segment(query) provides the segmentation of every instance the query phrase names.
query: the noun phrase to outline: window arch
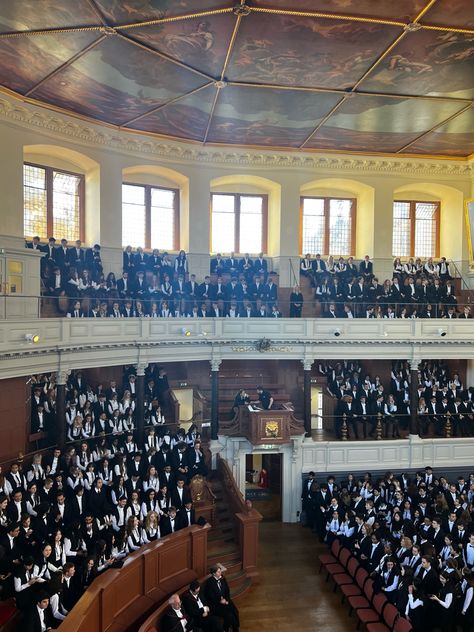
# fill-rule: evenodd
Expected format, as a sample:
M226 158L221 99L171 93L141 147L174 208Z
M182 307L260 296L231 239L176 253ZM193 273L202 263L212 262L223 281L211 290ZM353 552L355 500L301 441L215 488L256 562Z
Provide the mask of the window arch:
M24 147L23 184L24 200L24 234L27 239L36 235L45 240L50 236L55 236L60 239L65 238L69 241L85 240L86 174L98 168L97 163L85 155L67 148L51 145L31 145Z
M123 169L122 197L122 245L140 246L147 249L177 250L181 247L180 228L181 204L187 201L188 179L178 172L168 168L151 165L143 165L130 167Z

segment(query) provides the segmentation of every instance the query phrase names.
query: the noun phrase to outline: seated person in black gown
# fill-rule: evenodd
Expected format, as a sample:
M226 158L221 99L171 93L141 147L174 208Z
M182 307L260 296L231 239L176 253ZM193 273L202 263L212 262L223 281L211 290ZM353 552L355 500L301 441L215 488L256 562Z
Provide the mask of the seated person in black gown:
M231 600L229 587L227 582L222 573L222 568L219 564L210 568L211 575L206 581L203 592L209 606L211 614L223 618L223 627L225 632L229 632L230 628L234 632L239 632L239 613L237 608Z
M239 407L243 405L250 403L250 398L245 391L245 389L240 389L237 394L236 394L231 412L231 420L237 412Z

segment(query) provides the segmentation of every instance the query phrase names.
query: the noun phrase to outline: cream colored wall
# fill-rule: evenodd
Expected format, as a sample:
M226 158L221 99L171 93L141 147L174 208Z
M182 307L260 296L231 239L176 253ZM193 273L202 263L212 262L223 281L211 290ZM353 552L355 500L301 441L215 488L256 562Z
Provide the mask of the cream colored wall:
M155 158L144 143L143 153L137 143L124 144L119 148L89 142L80 136L75 138L35 127L0 121L0 184L3 196L0 212L0 244L19 245L23 243L23 204L22 165L24 158L24 147L28 147L27 160L36 155L37 161L86 174L86 241L88 245L97 242L102 245L106 271L120 268L122 247L121 222L121 185L124 169L128 181L180 187L180 246L189 252L192 267L200 278L208 271L210 243L210 191L266 192L269 196L268 254L272 257L273 268L280 271L280 285L290 285L292 281L288 261L298 265L299 251L299 202L301 194L355 195L357 199L356 257L360 258L367 254L379 260L377 268L379 276L385 277L391 270L392 212L393 199L418 194L425 199L441 199L441 254L459 261L468 259L467 238L463 216L463 200L474 195L474 175L429 174L430 165L435 172L440 161L417 159L413 170L407 169L405 175L385 169L383 159L373 158L367 160L367 167L356 172L349 157L335 168L328 157L327 167L315 169L307 167L303 158L299 167L254 165L248 157L243 165L212 161L212 153L194 161L187 159L185 150L176 151L176 157ZM117 136L128 137L126 132L117 132Z

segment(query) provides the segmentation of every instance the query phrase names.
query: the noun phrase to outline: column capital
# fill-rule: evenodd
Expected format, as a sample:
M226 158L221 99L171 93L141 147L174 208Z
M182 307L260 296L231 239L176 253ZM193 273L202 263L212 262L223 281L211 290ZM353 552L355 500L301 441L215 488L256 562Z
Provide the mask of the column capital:
M148 363L145 363L141 362L137 364L136 363L137 375L138 377L143 376L145 375L145 371L148 365Z
M56 384L59 385L66 385L68 380L68 378L71 372L71 369L60 368L56 373Z
M413 358L407 359L407 362L411 371L418 371L419 365L421 362L422 361L421 358L415 358L417 357Z
M219 371L220 363L221 365L222 360L218 358L214 358L210 360L211 370L212 371Z
M311 371L312 365L315 359L306 357L300 360L303 366L304 371Z

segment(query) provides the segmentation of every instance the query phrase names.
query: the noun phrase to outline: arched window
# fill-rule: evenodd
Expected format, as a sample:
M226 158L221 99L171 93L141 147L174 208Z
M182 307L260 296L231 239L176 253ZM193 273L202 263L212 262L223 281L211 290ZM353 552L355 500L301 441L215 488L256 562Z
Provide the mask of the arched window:
M263 194L211 193L211 252L217 252L258 253L267 251L266 237L267 233L268 196Z
M440 202L410 201L396 200L393 205L393 228L392 251L393 256L400 257L439 257Z
M24 231L25 237L38 236L43 239L53 236L70 241L84 240L84 219L85 179L83 174L75 173L37 164L25 163L23 169L24 193Z
M138 184L124 183L122 187L122 240L123 246L143 247L148 249L175 250L179 249L179 190L177 189Z
M356 200L352 198L319 197L301 196L301 239L300 248L302 253L329 255L350 255L355 253L355 232Z

